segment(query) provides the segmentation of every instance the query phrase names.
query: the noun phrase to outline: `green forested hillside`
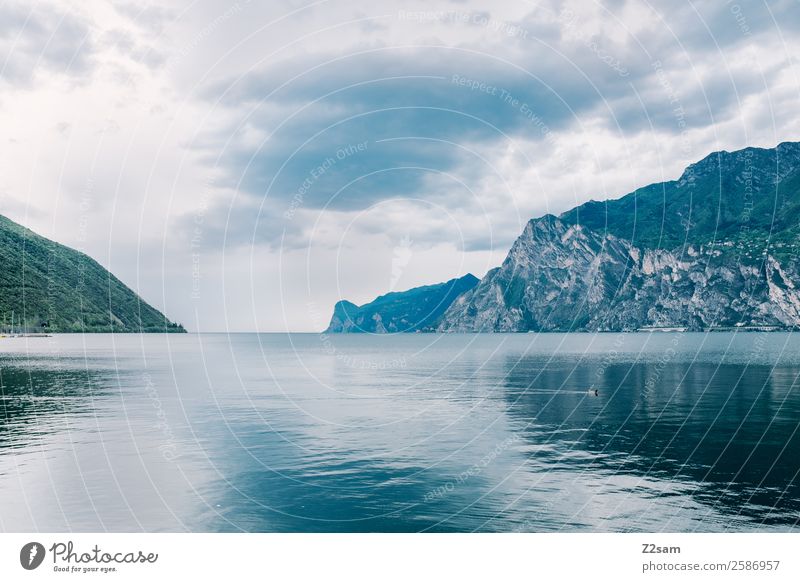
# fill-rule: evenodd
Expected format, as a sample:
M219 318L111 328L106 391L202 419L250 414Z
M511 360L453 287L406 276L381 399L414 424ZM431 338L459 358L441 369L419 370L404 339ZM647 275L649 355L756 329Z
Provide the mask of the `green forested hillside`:
M338 333L387 333L433 331L442 315L457 297L474 287L479 281L474 275L468 274L462 277L438 284L419 287L405 291L387 293L360 307L346 300L337 302L327 332Z
M580 224L599 232L605 232L630 241L636 246L671 250L684 244L701 244L726 240L736 245L763 247L765 241L770 241L780 249L796 242L800 229L800 142L785 142L772 149L748 148L733 152L716 152L689 167L678 180L649 185L618 199L582 204L559 217L567 223Z
M146 303L135 293L93 259L84 254L44 238L0 215L0 327L3 331L52 332L184 332L180 325L171 322L157 310Z

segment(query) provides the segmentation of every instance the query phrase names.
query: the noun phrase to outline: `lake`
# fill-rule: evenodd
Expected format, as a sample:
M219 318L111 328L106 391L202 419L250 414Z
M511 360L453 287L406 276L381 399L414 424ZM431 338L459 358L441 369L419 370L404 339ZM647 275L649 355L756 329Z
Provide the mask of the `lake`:
M317 335L307 334L67 335L0 339L0 531L388 532L557 531L791 531L800 523L800 336L784 333L680 333L620 334Z

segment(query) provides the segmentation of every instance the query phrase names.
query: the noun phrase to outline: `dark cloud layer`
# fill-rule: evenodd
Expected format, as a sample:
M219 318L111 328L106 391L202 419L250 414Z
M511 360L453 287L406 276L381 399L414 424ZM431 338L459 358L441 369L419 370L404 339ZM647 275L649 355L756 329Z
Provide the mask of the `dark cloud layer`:
M763 37L774 38L779 27L787 35L800 23L800 4L785 1L768 6L757 2L679 4L662 2L652 5L658 17L642 34L605 36L584 33L582 15L564 14L557 5L536 11L512 25L525 33L491 44L466 37L457 47L436 45L355 47L257 66L247 75L218 82L204 89L204 97L232 120L230 124L202 135L192 146L223 172L227 186L257 200L269 199L271 210L291 216L299 208L359 210L386 198L431 195L430 176L453 171L491 172L469 157L469 149L503 148L513 140L536 142L595 122L623 135L650 132L675 135L687 129L707 127L736 115L744 98L767 92L781 71L780 64L756 69L751 62L727 62L725 50L757 45ZM606 3L608 22L624 29L614 18L625 11L626 2ZM276 241L283 230L272 221Z
M227 174L228 185L255 196L269 196L288 202L302 188L304 206L316 208L357 209L388 197L419 195L430 173L450 171L459 165L470 148L513 140L540 140L574 123L577 117L596 105L602 96L578 75L558 74L573 67L568 61L550 63L534 72L486 54L442 48L420 48L380 51L348 56L291 79L291 75L314 68L306 63L285 63L225 88L215 87L208 95L221 95L220 106L245 113L236 126L203 136L199 145L211 164L218 164ZM245 139L254 130L261 137L256 144ZM620 89L610 82L604 92L617 93ZM351 155L346 152L361 143L365 146Z

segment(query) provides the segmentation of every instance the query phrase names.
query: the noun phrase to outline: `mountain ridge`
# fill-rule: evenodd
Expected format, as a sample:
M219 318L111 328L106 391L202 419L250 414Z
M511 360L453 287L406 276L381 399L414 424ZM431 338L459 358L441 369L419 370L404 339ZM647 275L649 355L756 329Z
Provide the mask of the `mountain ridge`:
M399 292L390 292L360 306L346 300L340 300L335 304L333 316L325 333L403 333L434 330L441 316L456 297L478 284L479 279L470 273L443 283L422 286Z
M800 143L785 142L773 149L749 148L732 152L716 152L689 166L677 180L649 185L614 200L584 203L557 216L548 215L530 220L498 271L487 275L472 291L456 300L442 319L438 331L620 331L672 327L694 330L735 327L791 328L800 323L800 275L797 258L799 224L793 218L800 209ZM551 229L549 238L537 232Z
M140 332L185 332L184 327L170 321L160 312L145 302L131 289L96 261L86 254L43 237L4 216L0 216L0 320L2 328L7 331L44 332L112 332L117 333Z
M800 142L783 142L774 148L752 148L714 152L687 167L678 179L648 185L615 199L587 202L557 215L549 214L529 220L500 266L489 271L478 284L454 298L434 329L440 332L630 331L642 329L673 328L697 330L728 328L790 329L800 324L800 159Z

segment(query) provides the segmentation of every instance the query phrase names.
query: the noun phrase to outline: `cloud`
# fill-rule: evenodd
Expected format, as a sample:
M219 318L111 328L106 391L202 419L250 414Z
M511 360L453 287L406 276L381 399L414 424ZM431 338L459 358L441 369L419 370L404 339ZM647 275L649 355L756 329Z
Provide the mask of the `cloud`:
M56 5L39 3L35 4L11 2L0 5L0 78L4 83L29 85L37 74L65 73L71 75L85 75L91 68L94 49L89 25L84 18L69 10Z
M167 25L175 19L176 15L173 11L157 4L136 2L122 1L117 0L112 3L116 11L141 29L151 35L157 35L161 34Z
M567 11L535 11L518 21L505 23L487 12L435 13L424 18L457 28L481 27L480 23L498 22L525 31L525 41L487 45L465 41L456 45L364 46L285 59L252 68L246 74L216 82L204 90L204 97L227 116L228 122L192 143L208 162L225 170L228 185L256 197L270 197L287 204L307 180L313 181L302 203L313 208L356 209L381 200L422 190L429 171L454 171L468 158L457 146L492 148L511 140L541 140L556 132L580 130L582 124L602 116L610 127L626 132L655 131L677 134L685 128L705 127L735 115L741 100L767 90L781 70L782 62L774 62L754 76L751 62L735 61L722 68L713 57L719 43L734 45L747 41L742 32L730 33L739 26L730 10L705 7L705 18L717 22L728 15L728 26L718 25L726 33L704 30L704 15L685 6L670 10L668 29L665 4L661 14L652 11L645 25L637 25L645 37L630 37L638 31L621 25L621 35L591 26L601 20ZM328 168L320 178L314 175L317 169L343 148L368 143L366 150ZM752 9L747 31L752 37L770 26L766 11ZM780 8L786 12L794 8L785 3Z
M604 96L585 82L581 75L557 74L561 67L570 67L570 63L556 55L552 62L540 62L535 70L471 49L422 47L402 49L376 49L346 56L310 58L269 67L237 81L212 87L205 98L217 101L231 121L200 136L192 146L202 154L205 163L221 169L225 178L224 185L250 196L269 199L278 207L288 211L299 197L304 208L356 210L384 199L430 195L441 189L431 185L442 174L492 172L474 151L513 141L544 140L602 102ZM605 93L617 93L613 83Z
M663 3L647 10L635 3L618 2L582 10L548 3L516 19L481 10L401 12L373 27L359 26L365 37L345 45L251 64L245 71L208 83L200 95L215 109L216 126L204 129L190 145L208 165L222 172L221 186L240 192L240 205L249 206L247 199L264 200L275 215L255 230L264 244L286 243L280 215L296 215L297 208L345 212L362 210L382 201L417 197L432 201L455 200L461 191L450 176L473 185L497 171L491 165L500 150L515 149L531 164L551 167L553 161L534 156L558 157L559 136L577 131L617 131L629 139L641 134L679 136L689 130L700 131L740 115L741 102L769 91L785 66L785 55L759 63L757 72L747 54L756 36L775 32L768 10L747 6L741 10L751 16L744 25L742 12L703 4L698 8ZM395 44L370 38L368 32L391 39L391 31L415 21L418 31L457 35L450 44L422 34L416 41ZM775 12L788 18L797 8L782 3ZM466 248L487 249L490 240L470 240ZM729 47L725 67L717 59L723 47ZM562 159L561 171L569 174L571 167ZM227 228L236 228L234 212ZM473 199L465 204L480 211ZM478 196L498 196L488 190Z

